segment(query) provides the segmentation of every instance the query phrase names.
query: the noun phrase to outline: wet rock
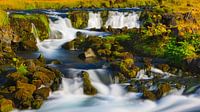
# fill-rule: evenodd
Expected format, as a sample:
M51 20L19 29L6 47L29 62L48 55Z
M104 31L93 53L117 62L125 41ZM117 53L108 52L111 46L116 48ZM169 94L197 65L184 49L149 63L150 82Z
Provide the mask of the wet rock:
M62 63L58 60L52 60L50 64L59 65Z
M47 99L50 93L51 89L47 87L42 87L44 88L41 88L37 90L36 90L34 94L36 98L40 98L40 97L45 100Z
M96 87L95 89L91 83L90 79L89 78L89 74L88 73L83 71L81 74L81 76L83 80L83 85L84 93L87 95L96 95L97 93Z
M32 92L31 94L28 90L24 89L20 89L14 94L15 102L16 106L21 109L29 109L27 108L31 107L31 103L33 99Z
M32 102L32 108L35 109L39 109L43 103L43 99L38 99L40 98L36 99Z
M24 83L28 83L28 78L17 72L14 72L9 74L8 73L7 78L13 82L15 82L19 81Z
M43 54L40 54L40 55L37 59L41 62L45 64L46 62L45 58Z
M24 63L26 67L27 65L27 70L31 72L34 72L36 69L36 65L34 61L35 60L26 60Z
M157 97L157 98L161 98L161 97L166 95L166 94L170 92L171 88L170 84L166 83L164 84L159 85L158 90L156 93Z
M75 41L70 41L72 42L69 42L63 45L62 47L67 50L75 50L76 49L75 46Z
M38 72L38 71L34 73L33 78L35 80L41 80L44 85L51 85L51 80L45 73L41 72Z
M25 50L34 51L38 50L36 43L37 44L35 41L31 40L27 40L22 42L23 44L24 51Z
M88 49L84 52L84 53L79 55L79 56L81 59L90 58L96 58L95 52L90 48Z
M200 73L200 58L196 58L198 59L191 59L193 60L190 59L186 60L186 64L185 64L188 71L192 72L193 73L198 73L196 74Z
M36 86L32 84L24 83L23 83L19 81L17 81L17 86L16 84L17 89L22 89L30 93L30 94L34 94L32 93L36 90Z
M13 110L14 108L12 100L4 99L6 98L1 98L0 101L0 111L3 112L8 112Z
M165 64L159 64L158 67L160 69L164 71L164 72L168 72L170 69L169 65Z
M40 86L43 84L41 80L32 80L32 84L36 86L36 88L42 87Z
M42 67L37 67L36 70L43 73L47 76L48 76L50 80L54 80L56 78L56 74L50 70L46 68Z
M143 90L143 98L151 100L156 100L156 95L152 92L148 90L144 89L146 90Z

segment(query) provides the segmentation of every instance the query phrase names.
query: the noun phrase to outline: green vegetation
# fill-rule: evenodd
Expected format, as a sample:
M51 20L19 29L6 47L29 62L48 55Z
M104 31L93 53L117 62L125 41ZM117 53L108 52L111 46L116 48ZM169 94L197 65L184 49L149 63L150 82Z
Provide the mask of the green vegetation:
M0 27L5 26L9 24L9 18L6 12L1 10L0 11Z

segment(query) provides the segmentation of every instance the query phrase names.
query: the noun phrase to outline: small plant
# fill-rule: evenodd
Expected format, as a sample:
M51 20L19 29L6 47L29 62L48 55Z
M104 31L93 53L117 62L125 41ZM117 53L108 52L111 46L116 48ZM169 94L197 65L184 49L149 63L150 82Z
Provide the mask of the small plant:
M186 58L195 57L196 55L195 51L196 53L196 51L195 47L190 43L187 41L176 42L176 38L173 38L166 46L165 56L171 60L172 61L176 63L179 63Z
M16 67L18 73L23 74L21 75L26 75L28 73L27 66L26 66L23 64L22 64L18 67Z

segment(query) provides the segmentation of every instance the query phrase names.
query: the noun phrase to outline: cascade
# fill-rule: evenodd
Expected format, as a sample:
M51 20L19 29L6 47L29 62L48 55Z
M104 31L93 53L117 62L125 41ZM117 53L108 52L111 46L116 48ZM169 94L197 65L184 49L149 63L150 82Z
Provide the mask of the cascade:
M86 28L90 29L91 28L95 28L100 29L102 26L103 22L101 17L101 13L100 12L96 13L93 12L89 12L89 14L88 27Z
M138 28L140 27L139 20L139 15L134 12L128 13L130 12L122 12L110 11L109 13L108 20L107 20L105 25L106 27L111 26L113 28L121 28L125 27L130 28Z

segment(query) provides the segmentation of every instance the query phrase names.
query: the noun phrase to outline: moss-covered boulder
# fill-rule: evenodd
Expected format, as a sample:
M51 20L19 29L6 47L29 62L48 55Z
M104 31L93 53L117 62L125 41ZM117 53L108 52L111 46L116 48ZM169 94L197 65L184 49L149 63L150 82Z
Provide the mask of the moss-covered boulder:
M34 73L33 78L35 80L41 80L42 82L42 84L49 85L50 85L51 81L51 80L45 73L37 71L37 72Z
M36 99L33 101L32 102L32 108L35 109L39 109L43 103L43 99L38 99L40 98Z
M9 112L13 110L14 108L12 100L4 99L6 98L1 98L0 101L0 111L3 112Z
M31 94L34 94L32 93L36 90L36 86L32 84L24 83L23 83L19 81L17 81L17 86L16 84L17 89L22 89L27 91Z
M41 98L45 100L47 99L50 93L51 89L47 87L42 87L44 88L41 88L37 90L36 90L34 94L35 98Z
M18 72L15 72L8 74L7 77L10 81L15 82L19 81L24 83L28 83L28 78Z
M33 101L33 97L31 92L26 89L19 89L14 95L15 100L14 100L17 107L18 108L22 109L26 109L30 107L31 107L31 102Z
M47 16L40 14L25 15L23 14L11 14L10 17L10 24L13 30L18 37L20 41L16 41L16 42L13 47L14 50L37 50L36 42L36 38L40 38L38 39L43 40L49 38L49 34L50 30L49 25L49 21Z
M143 92L143 96L142 97L146 99L152 100L156 100L157 99L155 94L152 92L148 90L144 89Z
M161 97L166 95L166 94L170 92L171 88L170 84L166 83L164 84L159 85L158 90L156 93L157 97L157 98L161 98Z
M81 76L83 80L83 89L85 94L88 95L96 95L97 94L97 90L91 83L91 82L89 78L89 74L87 72L83 71L81 74Z

